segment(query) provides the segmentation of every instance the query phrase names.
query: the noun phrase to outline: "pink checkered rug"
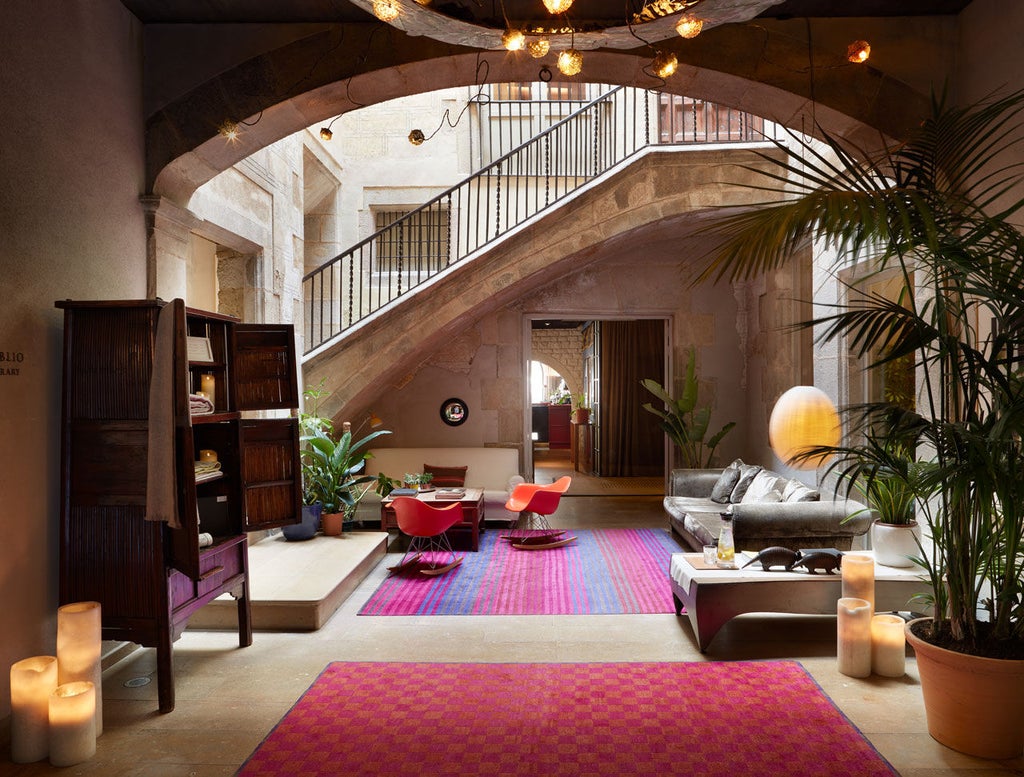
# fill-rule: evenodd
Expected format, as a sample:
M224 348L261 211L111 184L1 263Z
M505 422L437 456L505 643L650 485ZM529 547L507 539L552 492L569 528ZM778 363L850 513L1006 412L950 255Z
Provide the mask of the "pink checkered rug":
M296 775L360 775L368 777L423 775L566 777L581 775L643 775L701 777L892 777L896 772L837 708L799 664L790 660L761 662L497 664L427 663L331 663L237 773L249 777Z

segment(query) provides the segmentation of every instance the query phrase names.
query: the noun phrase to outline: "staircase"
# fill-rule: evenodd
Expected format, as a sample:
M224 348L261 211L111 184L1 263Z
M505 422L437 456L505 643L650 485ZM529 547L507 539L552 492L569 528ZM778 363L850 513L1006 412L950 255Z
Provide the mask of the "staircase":
M590 184L653 146L764 141L766 123L757 117L678 96L624 87L605 88L601 94L417 209L406 214L305 276L303 280L305 307L304 335L307 359L323 351L356 326L488 249ZM522 105L487 101L483 105Z

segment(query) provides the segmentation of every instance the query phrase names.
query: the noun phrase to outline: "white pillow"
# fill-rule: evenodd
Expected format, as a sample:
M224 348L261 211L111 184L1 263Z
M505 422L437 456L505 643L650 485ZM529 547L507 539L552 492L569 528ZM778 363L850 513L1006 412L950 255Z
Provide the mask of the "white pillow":
M761 470L753 479L741 500L743 504L755 502L770 501L780 501L781 495L779 499L771 499L768 495L774 491L776 491L775 487L780 478L780 476Z
M782 500L788 502L819 501L820 497L820 492L796 480L790 480L785 486L782 492Z

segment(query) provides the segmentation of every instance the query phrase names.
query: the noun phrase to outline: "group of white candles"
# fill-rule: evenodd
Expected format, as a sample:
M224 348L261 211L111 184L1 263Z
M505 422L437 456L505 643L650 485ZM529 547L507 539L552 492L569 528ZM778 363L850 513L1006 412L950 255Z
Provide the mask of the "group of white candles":
M842 558L842 598L838 599L837 612L838 619L837 646L838 670L843 674L854 677L867 677L873 673L884 677L901 677L905 672L905 622L900 616L892 614L875 614L874 587L875 583L874 560L867 555L844 554Z
M57 615L57 655L26 658L13 664L10 670L11 710L11 759L17 763L29 763L48 758L53 766L69 766L88 760L96 753L96 738L102 733L101 644L101 610L99 602L80 602L59 607Z

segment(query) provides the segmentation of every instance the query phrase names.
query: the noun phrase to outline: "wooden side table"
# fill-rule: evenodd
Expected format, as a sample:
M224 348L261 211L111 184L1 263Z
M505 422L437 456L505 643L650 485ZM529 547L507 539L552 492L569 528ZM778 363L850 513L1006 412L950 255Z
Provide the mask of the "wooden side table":
M462 504L463 514L463 522L454 525L450 531L464 532L469 530L471 538L471 551L479 551L479 536L484 519L484 494L482 488L466 488L465 496L458 500L436 498L436 491L421 492L415 497L422 501L442 506L458 501ZM391 506L391 498L385 498L381 503L381 531L398 528L396 513Z

